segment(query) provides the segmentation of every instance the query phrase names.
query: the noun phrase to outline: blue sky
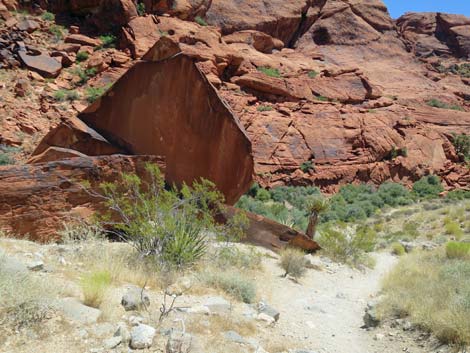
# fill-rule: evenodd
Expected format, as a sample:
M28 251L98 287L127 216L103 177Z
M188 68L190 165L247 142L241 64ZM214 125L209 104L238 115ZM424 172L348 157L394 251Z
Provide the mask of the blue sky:
M388 8L390 13L393 18L397 18L406 12L442 12L459 14L463 14L470 17L470 0L382 0Z

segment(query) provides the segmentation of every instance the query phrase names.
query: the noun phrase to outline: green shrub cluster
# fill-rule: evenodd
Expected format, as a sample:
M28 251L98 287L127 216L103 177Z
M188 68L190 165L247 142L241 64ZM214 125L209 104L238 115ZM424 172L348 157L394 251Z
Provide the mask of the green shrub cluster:
M214 216L223 210L223 197L212 182L203 179L199 182L194 182L192 186L184 185L179 189L168 188L157 165L147 164L146 169L147 173L146 178L142 179L135 174L122 174L120 182L101 184L102 194L99 195L103 200L109 212L100 216L99 222L103 228L110 230L116 235L133 246L142 257L150 258L163 267L180 268L194 264L206 254L207 248L207 233L214 233L229 239L242 234L241 228L246 228L246 220L242 211L224 226L217 226Z
M461 111L465 110L461 107L461 106L453 104L449 104L441 101L437 99L432 99L426 102L429 106L437 108L454 110Z
M464 133L460 134L457 134L453 133L452 136L452 143L454 146L456 152L461 159L466 161L470 160L470 136Z
M329 208L321 215L320 222L324 223L333 221L352 222L363 220L375 214L386 207L395 207L409 205L421 200L426 200L438 198L440 193L444 190L437 176L429 175L415 182L411 191L400 184L388 182L376 187L366 184L342 186L337 194L333 195L329 200ZM245 210L265 216L284 224L291 225L300 230L305 231L308 223L309 212L308 205L313 199L322 195L317 187L302 187L286 186L276 187L269 190L262 188L256 183L246 195L242 196L236 206ZM454 192L449 197L469 197L468 193ZM412 237L416 236L415 232L410 228L414 225L410 224L405 231Z
M270 77L280 78L281 76L281 74L277 68L273 68L266 66L262 67L258 67L257 70L261 72Z
M377 234L371 227L365 226L358 226L355 230L349 229L338 229L329 225L324 227L320 232L320 236L317 240L326 254L333 259L339 262L346 263L355 266L362 264L372 267L373 263L372 258L366 253L368 253L374 250L377 240Z
M1 144L0 145L0 166L7 165L15 164L15 159L11 156L15 153L19 151L19 149L15 147L8 146Z
M446 244L446 254L447 258L452 259L469 259L470 257L470 243L458 242L451 241Z

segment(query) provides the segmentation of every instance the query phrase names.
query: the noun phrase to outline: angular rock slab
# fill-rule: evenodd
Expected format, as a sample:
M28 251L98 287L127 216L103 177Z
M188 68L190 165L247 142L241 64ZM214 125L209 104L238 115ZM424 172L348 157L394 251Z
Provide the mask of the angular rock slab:
M156 163L164 172L164 163L161 158L153 156L132 156L114 155L98 157L77 157L59 161L29 165L0 167L0 228L13 236L21 238L27 236L32 240L47 242L57 238L57 231L62 229L64 222L70 221L72 216L90 216L96 211L102 211L103 207L100 200L86 192L80 183L87 180L93 190L98 191L99 185L103 182L113 182L119 179L123 172L134 173L144 178L148 175L145 170L145 164L150 163Z
M181 185L185 183L190 184L201 178L211 180L225 196L226 202L233 205L252 183L253 159L251 153L251 143L239 122L225 102L221 100L214 88L190 58L181 54L159 62L143 61L137 62L126 74L122 76L106 94L80 114L79 118L97 131L113 144L134 154L148 154L164 156L167 164L166 179L171 184Z
M45 77L52 78L57 77L62 69L62 65L58 61L51 57L47 55L39 54L41 55L30 55L25 51L19 51L18 53L19 57L24 64L30 69L37 72Z

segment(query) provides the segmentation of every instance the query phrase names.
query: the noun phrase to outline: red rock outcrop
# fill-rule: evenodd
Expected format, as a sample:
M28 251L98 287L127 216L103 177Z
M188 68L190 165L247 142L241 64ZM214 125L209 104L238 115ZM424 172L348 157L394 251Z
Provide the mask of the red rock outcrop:
M246 191L252 182L253 164L250 141L229 108L219 97L216 91L197 67L192 59L184 55L178 55L158 62L146 61L138 62L123 76L114 85L105 95L79 115L80 119L102 134L112 143L134 154L152 154L164 156L167 162L166 179L172 184L190 183L200 178L206 178L214 182L225 196L227 203L232 204Z
M79 216L88 216L102 207L101 202L84 190L80 183L84 181L89 181L91 190L98 191L99 184L103 182L111 182L118 179L122 172L133 173L145 177L145 163L156 163L164 172L164 164L162 158L147 156L130 156L114 155L97 157L79 157L45 163L17 166L0 166L0 227L3 231L10 232L16 236L23 236L35 241L50 241L58 238L57 231L63 228L63 223Z

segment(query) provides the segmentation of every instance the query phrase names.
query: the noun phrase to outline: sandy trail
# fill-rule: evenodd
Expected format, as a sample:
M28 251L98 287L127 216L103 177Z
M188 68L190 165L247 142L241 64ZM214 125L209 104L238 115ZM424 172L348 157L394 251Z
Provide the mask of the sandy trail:
M297 349L311 350L316 352L339 353L348 353L403 352L403 347L387 340L374 341L374 333L362 329L364 310L368 302L373 299L380 289L381 279L394 265L398 259L387 253L378 253L374 255L377 261L376 267L363 273L345 266L331 265L332 270L319 271L309 270L306 276L302 279L300 284L296 284L289 280L279 277L282 272L275 260L269 260L265 262L266 272L273 274L272 281L269 281L271 295L267 300L281 312L281 319L275 329L278 334L298 343Z

